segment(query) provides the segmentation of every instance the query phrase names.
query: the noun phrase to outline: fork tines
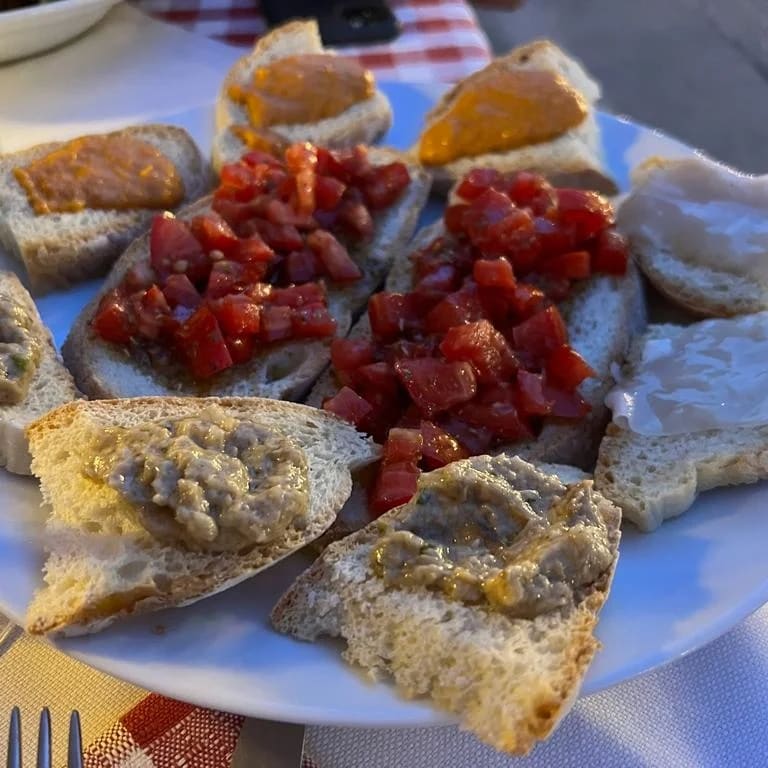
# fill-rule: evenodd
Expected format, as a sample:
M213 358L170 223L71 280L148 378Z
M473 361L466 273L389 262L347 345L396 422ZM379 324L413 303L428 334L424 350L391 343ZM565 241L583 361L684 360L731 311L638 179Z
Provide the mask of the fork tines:
M37 758L36 763L37 768L51 768L52 764L51 731L51 720L48 708L41 710L38 734ZM19 707L14 707L11 714L9 730L6 768L22 768L21 725ZM67 768L82 768L82 751L79 715L77 711L72 711L70 719Z

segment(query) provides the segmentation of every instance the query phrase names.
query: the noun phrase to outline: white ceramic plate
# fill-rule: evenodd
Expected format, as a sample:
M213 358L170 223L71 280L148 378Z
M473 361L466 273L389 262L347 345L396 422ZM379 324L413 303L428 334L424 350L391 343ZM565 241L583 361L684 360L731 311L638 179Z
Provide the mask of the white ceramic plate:
M88 29L101 19L120 0L52 0L46 3L0 12L0 63L10 61L42 52L68 41Z
M269 628L268 614L276 599L308 561L299 554L232 590L184 609L170 610L124 621L99 635L61 642L58 647L93 666L147 688L191 702L251 716L307 723L374 725L419 725L442 722L446 719L426 704L402 701L388 685L371 685L339 659L340 643L305 644L277 634ZM681 518L667 523L654 535L642 535L630 528L625 531L613 589L597 630L604 647L588 673L583 692L593 693L675 659L714 639L768 600L768 561L763 552L768 536L768 484L708 492ZM28 600L40 582L42 512L35 482L0 473L0 609L21 622ZM609 164L622 185L626 186L629 167L651 154L691 154L683 145L630 122L603 115L600 121ZM386 88L398 117L388 142L405 148L415 139L423 114L435 97L436 89L394 84ZM46 297L38 304L60 344L74 316L96 287L88 284L68 294ZM205 116L191 114L189 126L203 146L209 146Z

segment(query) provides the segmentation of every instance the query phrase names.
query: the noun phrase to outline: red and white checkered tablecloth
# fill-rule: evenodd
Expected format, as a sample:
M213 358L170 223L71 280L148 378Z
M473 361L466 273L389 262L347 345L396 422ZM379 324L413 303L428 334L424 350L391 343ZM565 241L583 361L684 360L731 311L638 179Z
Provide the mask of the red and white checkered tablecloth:
M390 0L390 5L401 23L402 33L393 42L356 47L348 46L337 49L340 54L355 58L374 72L379 79L418 82L454 82L487 64L491 57L489 42L480 27L470 6L462 0ZM135 5L156 18L183 26L190 31L236 45L249 46L268 29L257 0L136 0Z

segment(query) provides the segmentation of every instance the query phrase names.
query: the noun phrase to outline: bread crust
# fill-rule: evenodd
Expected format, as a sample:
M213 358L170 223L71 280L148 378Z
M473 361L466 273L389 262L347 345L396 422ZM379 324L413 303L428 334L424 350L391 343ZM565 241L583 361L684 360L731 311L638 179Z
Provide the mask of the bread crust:
M24 265L32 293L39 295L105 274L125 247L146 228L157 210L89 210L81 212L36 216L23 190L13 176L13 168L44 156L61 146L64 142L51 142L0 157L0 187L0 246ZM109 134L134 137L151 143L173 161L183 180L185 192L182 207L209 191L212 181L211 173L192 138L181 128L169 125L149 124L129 127Z

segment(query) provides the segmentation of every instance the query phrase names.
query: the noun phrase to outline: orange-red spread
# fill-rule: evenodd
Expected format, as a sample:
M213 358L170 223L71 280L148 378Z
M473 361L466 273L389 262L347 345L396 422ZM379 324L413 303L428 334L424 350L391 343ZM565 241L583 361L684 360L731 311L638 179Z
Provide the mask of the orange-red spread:
M327 54L304 54L284 58L255 70L252 81L248 86L233 85L228 88L228 95L235 101L245 105L251 124L260 127L309 123L336 116L357 103L371 97L375 90L373 75L355 62L348 59Z
M469 157L491 152L509 150L550 140L564 133L582 122L588 113L584 98L561 75L548 71L524 70L507 70L496 68L483 70L460 85L444 111L430 123L422 135L419 148L419 157L423 164L443 164L462 157Z
M273 131L265 130L257 130L249 125L235 124L231 128L233 134L247 147L252 150L257 150L276 155L282 155L289 144Z
M85 209L164 209L176 207L184 197L183 181L173 163L150 143L126 135L96 135L82 137L68 142L49 154L13 171L16 179L26 192L30 203L36 214L75 212Z

